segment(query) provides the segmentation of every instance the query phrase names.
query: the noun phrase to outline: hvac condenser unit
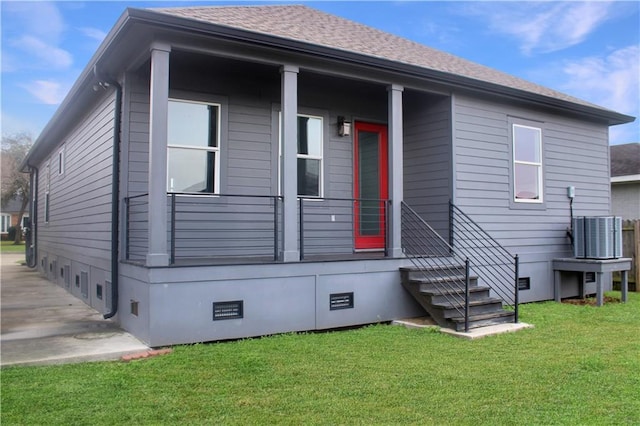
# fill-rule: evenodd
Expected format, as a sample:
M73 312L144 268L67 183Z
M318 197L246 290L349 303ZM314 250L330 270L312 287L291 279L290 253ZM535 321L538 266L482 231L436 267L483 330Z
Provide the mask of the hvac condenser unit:
M573 219L574 245L574 255L576 258L609 259L618 258L622 257L622 221L620 217L607 216L609 217L578 217Z

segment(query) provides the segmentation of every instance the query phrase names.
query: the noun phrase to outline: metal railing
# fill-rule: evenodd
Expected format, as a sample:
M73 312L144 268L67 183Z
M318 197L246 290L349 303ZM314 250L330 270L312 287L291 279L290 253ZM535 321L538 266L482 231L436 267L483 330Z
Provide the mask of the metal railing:
M518 323L518 314L519 296L518 292L519 268L519 255L513 255L493 238L481 227L459 208L450 201L450 236L453 248L457 255L464 256L471 260L471 268L473 272L481 276L483 284L491 288L494 293L503 300L505 304L514 310L514 322Z
M166 207L168 215L167 228L167 249L172 265L177 263L202 264L228 264L251 260L267 262L279 262L283 245L283 197L259 195L168 193ZM377 238L380 256L386 255L388 228L388 200L340 198L308 198L302 197L297 199L298 213L299 250L301 259L331 259L338 260L353 256L358 232L366 238ZM125 259L138 262L144 261L148 250L148 193L125 198Z
M223 259L252 258L256 260L277 261L279 256L281 236L281 196L269 196L229 194L204 195L179 193L169 193L169 247L170 263L175 264L177 260L212 259Z
M124 231L125 239L125 259L136 261L143 261L148 251L148 193L129 197L124 199L125 213L126 218Z
M458 314L465 319L465 331L469 331L469 259L457 255L451 245L446 241L416 212L403 202L401 206L402 224L402 246L404 254L409 258L420 274L441 293L443 297Z
M512 255L466 214L452 203L449 203L449 243L445 240L413 210L403 202L402 207L402 237L403 251L422 274L426 278L441 292L447 294L446 300L465 318L465 330L468 331L469 311L469 282L471 273L480 276L483 285L490 288L493 293L503 300L503 305L514 309L514 322L518 322L518 299L519 257ZM465 289L463 297L459 290L463 285Z
M298 202L299 251L301 260L314 256L327 255L331 256L350 255L357 249L356 239L372 241L372 245L376 245L380 252L386 256L386 250L388 234L388 200L378 199L330 198L313 198L299 197Z
M168 254L172 265L181 260L188 260L192 263L232 263L236 260L250 258L263 261L277 261L280 254L282 235L282 197L232 194L216 194L168 193L166 206L168 214L167 233ZM126 219L125 238L126 242L125 255L126 260L143 261L148 249L148 194L125 198L125 211Z

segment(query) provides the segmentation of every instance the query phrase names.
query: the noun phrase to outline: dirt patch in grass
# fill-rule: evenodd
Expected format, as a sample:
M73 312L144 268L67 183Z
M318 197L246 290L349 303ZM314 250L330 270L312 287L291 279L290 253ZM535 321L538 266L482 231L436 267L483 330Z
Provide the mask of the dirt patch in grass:
M597 302L596 298L586 298L584 299L566 299L562 300L562 303L577 305L583 306L585 305L592 306L596 306ZM617 297L604 296L603 300L605 304L606 303L620 303L621 299Z

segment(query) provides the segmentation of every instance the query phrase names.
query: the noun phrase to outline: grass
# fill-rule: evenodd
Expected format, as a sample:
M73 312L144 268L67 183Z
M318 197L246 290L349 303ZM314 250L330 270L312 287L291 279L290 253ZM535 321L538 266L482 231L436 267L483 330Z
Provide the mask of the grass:
M640 294L631 294L627 304L611 303L599 308L546 302L521 306L521 321L534 324L536 328L469 342L429 330L410 330L400 327L377 325L349 331L284 335L215 344L177 346L172 354L128 363L108 362L42 367L17 367L2 369L1 424L275 424L509 424L640 424Z
M19 244L15 245L13 241L1 241L0 248L0 253L24 253L25 251L25 243L23 242Z

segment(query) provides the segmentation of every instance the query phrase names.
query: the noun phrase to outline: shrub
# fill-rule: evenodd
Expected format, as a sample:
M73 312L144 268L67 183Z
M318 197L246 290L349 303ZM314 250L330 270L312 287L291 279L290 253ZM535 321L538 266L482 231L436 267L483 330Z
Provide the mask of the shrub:
M15 240L17 229L15 226L10 226L7 231L7 239L8 241L12 241Z

